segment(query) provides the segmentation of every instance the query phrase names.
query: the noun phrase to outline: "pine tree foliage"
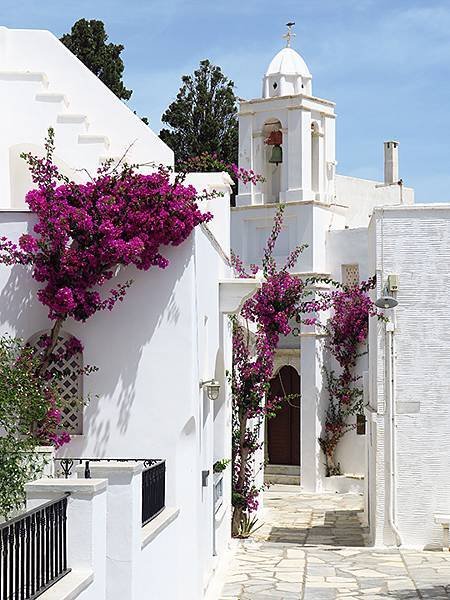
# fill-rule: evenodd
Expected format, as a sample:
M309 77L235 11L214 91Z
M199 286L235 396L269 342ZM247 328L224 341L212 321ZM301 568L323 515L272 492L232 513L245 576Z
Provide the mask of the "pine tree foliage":
M212 64L209 60L203 60L192 75L186 75L182 77L182 84L175 101L171 103L163 115L162 122L170 127L160 130L160 138L171 147L174 152L178 163L183 162L192 157L198 156L203 153L216 154L219 159L229 163L237 163L238 139L237 100L234 91L234 83L223 74L221 68Z
M124 64L121 56L124 46L120 44L107 43L108 39L104 23L99 20L92 20L80 19L71 27L71 32L63 35L59 40L114 93L119 99L128 100L132 94L132 90L128 90L124 85L122 80L124 68Z

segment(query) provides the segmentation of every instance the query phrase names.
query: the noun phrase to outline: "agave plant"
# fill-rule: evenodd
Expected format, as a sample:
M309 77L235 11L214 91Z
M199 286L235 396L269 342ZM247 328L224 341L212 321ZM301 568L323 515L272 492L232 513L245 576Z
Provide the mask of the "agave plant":
M256 516L251 517L248 513L244 512L241 520L238 537L244 539L248 538L257 531L264 525L262 524L257 526L258 520Z

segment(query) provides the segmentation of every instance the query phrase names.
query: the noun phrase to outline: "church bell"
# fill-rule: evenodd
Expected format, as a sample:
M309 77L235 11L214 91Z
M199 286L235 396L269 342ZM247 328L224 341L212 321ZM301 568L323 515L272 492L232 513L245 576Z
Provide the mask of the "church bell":
M272 149L272 152L268 162L272 164L276 164L277 165L283 162L282 149L280 145L274 145Z

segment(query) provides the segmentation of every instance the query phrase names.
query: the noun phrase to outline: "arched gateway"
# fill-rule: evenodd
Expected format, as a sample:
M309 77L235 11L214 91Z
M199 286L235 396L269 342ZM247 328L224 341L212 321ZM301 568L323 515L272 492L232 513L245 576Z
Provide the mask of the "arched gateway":
M279 370L271 381L270 390L270 397L296 395L296 396L283 403L282 408L278 411L276 416L267 421L267 457L269 465L283 465L300 466L300 376L292 366L285 365Z

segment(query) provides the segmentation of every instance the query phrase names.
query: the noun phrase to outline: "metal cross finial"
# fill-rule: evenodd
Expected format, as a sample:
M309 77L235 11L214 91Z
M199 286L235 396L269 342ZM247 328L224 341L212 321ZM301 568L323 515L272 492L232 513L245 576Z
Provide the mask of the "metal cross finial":
M291 39L295 37L297 35L296 34L292 32L292 28L295 24L295 22L289 22L285 25L289 28L288 29L287 33L283 35L283 38L287 40L286 43L286 47L290 47L291 43Z

